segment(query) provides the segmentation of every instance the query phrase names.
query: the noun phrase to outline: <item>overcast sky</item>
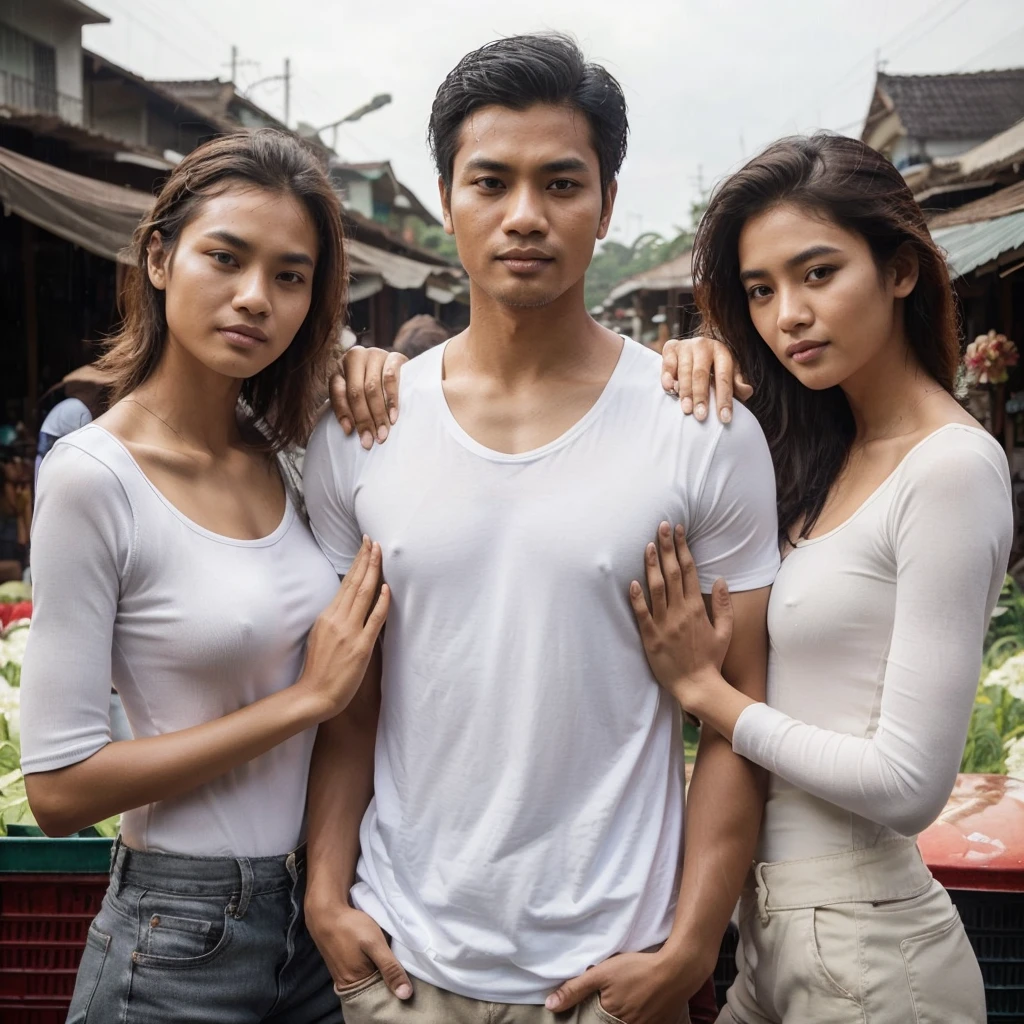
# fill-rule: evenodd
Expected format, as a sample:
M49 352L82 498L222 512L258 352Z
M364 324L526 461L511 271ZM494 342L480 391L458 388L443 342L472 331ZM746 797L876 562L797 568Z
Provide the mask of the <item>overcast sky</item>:
M281 73L284 57L292 59L291 120L322 125L345 115L378 93L391 92L394 103L339 131L338 152L351 161L390 159L398 176L431 208L437 210L436 179L423 136L436 86L464 53L500 35L551 29L573 32L590 58L606 65L624 85L630 112L631 135L611 237L627 242L643 230L671 231L687 224L700 179L706 187L779 135L825 127L857 135L871 96L877 54L893 73L920 73L1024 66L1024 4L1019 0L642 0L518 0L502 3L449 0L172 0L86 0L112 23L84 29L84 45L137 73L152 78L229 78L230 45L240 48L239 86ZM250 98L280 118L284 96L280 81L254 86Z

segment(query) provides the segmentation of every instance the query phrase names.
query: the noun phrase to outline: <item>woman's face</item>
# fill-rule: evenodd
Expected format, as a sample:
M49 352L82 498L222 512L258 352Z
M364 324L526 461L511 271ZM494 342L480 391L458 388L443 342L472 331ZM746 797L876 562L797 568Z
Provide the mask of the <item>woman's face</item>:
M148 267L151 283L164 292L169 340L211 370L232 378L249 378L266 368L288 348L309 312L318 244L316 229L303 204L293 196L241 185L205 201L185 227L169 256L157 233L150 242Z
M807 386L818 391L845 382L870 364L889 347L903 344L902 309L896 300L909 295L917 281L916 261L903 257L881 271L865 239L819 214L785 202L749 219L740 234L738 248L740 275L754 327L786 369Z

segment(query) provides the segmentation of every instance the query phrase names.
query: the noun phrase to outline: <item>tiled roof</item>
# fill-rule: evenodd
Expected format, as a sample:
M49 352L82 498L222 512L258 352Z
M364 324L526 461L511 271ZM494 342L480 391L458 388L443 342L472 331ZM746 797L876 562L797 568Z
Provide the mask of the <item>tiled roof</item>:
M890 99L909 137L922 140L957 139L983 139L1002 132L1024 116L1024 68L960 74L899 76L878 73L876 87Z

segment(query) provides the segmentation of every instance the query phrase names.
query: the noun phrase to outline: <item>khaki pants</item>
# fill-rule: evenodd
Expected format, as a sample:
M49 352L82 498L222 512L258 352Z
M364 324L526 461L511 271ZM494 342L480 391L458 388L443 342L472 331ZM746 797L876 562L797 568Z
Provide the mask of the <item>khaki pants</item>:
M413 979L414 996L405 1002L392 995L379 972L362 981L336 990L340 996L345 1024L625 1024L605 1010L596 995L588 999L572 1010L557 1014L547 1010L543 1005L490 1003L463 997L432 986L419 979ZM677 1024L688 1024L688 1013L684 1009Z
M986 1015L981 972L958 914L942 886L932 878L913 840L902 840L866 850L802 861L758 864L740 902L740 941L737 957L738 977L729 990L719 1024L984 1024Z

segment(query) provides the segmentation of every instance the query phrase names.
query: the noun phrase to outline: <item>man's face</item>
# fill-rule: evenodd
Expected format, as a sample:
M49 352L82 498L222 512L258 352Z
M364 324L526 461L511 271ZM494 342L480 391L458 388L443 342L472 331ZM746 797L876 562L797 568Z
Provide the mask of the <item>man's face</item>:
M473 284L499 303L516 307L540 307L553 302L582 280L592 258L595 242L607 234L615 192L615 183L602 190L599 164L586 115L570 107L538 104L521 111L494 105L476 110L462 125L450 193L440 184L446 230L455 236L460 257Z

